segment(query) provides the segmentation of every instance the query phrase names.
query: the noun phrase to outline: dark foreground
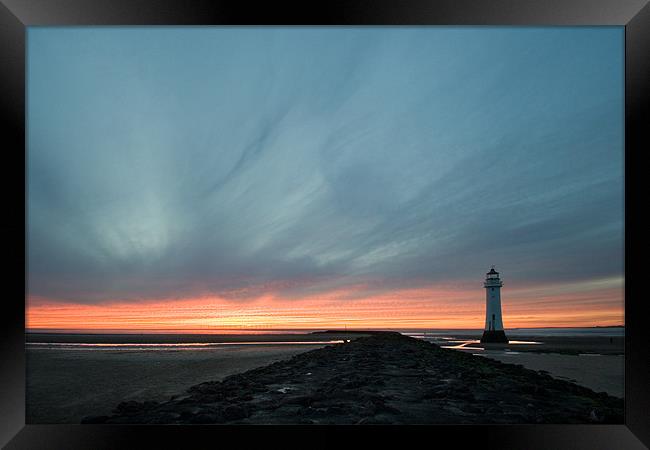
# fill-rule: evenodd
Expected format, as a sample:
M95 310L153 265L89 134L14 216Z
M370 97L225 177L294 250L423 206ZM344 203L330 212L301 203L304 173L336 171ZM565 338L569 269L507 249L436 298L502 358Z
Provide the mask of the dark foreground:
M195 423L260 424L337 424L488 423L623 423L623 400L601 393L518 366L442 348L430 343L393 333L376 333L371 336L358 338L349 343L330 346L297 355L290 359L230 376L219 382L207 382L193 386L184 394L163 402L123 402L118 405L112 416L86 417L84 423Z

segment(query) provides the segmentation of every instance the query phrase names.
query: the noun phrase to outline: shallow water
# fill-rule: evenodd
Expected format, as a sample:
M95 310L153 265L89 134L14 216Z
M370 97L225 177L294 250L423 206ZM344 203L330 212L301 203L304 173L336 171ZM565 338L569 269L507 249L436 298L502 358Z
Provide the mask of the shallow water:
M175 351L190 350L194 351L207 350L214 350L221 347L238 346L267 346L290 345L316 345L339 344L344 342L344 340L324 340L322 341L314 340L312 341L257 341L223 342L191 343L83 343L39 342L30 342L26 343L27 349L54 350L86 350L90 351L111 350L154 351Z

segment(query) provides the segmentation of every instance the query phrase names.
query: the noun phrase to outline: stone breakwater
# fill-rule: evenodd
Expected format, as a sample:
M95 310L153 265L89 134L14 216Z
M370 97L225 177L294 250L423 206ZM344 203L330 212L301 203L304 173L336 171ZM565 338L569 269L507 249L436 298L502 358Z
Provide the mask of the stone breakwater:
M184 395L176 396L165 402L124 402L119 404L111 416L87 417L83 423L281 424L395 424L478 423L623 423L623 400L554 378L544 373L452 350L443 349L433 344L394 333L386 332L358 338L348 343L329 346L294 356L290 359L230 376L219 382L206 382L191 387Z

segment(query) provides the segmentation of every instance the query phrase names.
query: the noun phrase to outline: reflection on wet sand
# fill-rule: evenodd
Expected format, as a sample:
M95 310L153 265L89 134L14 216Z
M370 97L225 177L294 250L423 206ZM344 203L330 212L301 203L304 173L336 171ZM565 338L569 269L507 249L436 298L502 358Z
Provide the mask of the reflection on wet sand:
M232 342L185 343L63 343L29 342L26 344L28 349L90 350L122 350L145 351L200 350L213 350L220 347L250 345L260 346L309 345L318 345L337 344L344 343L344 340L327 340L321 341L315 340L313 341L254 341Z

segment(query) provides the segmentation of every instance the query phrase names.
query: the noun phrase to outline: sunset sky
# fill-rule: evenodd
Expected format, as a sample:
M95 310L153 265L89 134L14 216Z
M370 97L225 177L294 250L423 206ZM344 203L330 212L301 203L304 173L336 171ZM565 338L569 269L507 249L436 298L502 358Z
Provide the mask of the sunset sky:
M536 28L434 27L312 28L251 27L28 28L27 196L28 256L27 328L36 330L188 332L306 328L483 328L485 305L483 279L493 263L501 273L504 327L525 327L617 325L624 323L623 27Z

